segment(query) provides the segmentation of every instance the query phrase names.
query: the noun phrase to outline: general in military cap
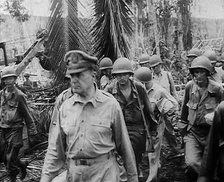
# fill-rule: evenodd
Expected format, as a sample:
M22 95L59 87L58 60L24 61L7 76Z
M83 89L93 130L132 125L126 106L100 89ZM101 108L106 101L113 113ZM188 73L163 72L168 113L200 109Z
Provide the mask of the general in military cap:
M70 74L82 72L91 68L92 68L97 65L97 58L93 56L91 56L82 51L78 50L74 50L67 52L64 57L64 60L67 66L67 70L66 75L70 75Z

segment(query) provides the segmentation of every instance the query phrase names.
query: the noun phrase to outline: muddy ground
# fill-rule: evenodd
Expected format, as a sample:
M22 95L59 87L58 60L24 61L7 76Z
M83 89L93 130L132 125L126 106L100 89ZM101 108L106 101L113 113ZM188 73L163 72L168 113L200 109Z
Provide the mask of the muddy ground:
M161 157L161 167L159 171L158 177L158 181L156 182L186 182L186 178L184 172L184 158L182 150L181 149L178 153L174 152L168 147L163 146L162 148ZM37 147L40 148L36 150L31 153L24 156L23 159L32 160L29 165L28 168L28 174L24 181L22 182L39 182L40 178L41 170L46 150L46 144L45 147ZM140 182L146 182L148 175L149 170L147 154L143 159L142 165L143 177L142 177ZM0 177L4 174L5 168L3 164L0 164ZM3 179L5 180L0 180L2 182L9 182L8 178ZM21 182L18 175L18 179L17 182ZM37 157L33 160L32 159L33 157Z

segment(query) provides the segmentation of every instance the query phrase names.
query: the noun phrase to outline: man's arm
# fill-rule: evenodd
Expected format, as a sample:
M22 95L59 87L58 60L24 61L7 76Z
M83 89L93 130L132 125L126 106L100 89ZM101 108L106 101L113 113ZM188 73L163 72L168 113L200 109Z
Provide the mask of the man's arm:
M187 123L188 119L187 119L188 117L188 108L187 104L189 100L190 85L188 83L186 86L184 95L183 100L181 111L181 120L186 121Z
M128 182L138 182L138 179L137 170L134 152L129 138L126 126L123 115L122 111L118 102L116 100L113 110L114 121L113 126L113 133L115 141L117 151L119 155L121 155L124 162L125 170L126 168L127 174Z
M154 114L153 110L152 105L148 97L146 90L142 87L140 85L140 87L136 85L140 99L143 103L144 109L143 107L143 111L147 122L148 120L149 124L149 129L152 131L156 131L157 126L158 124L154 116Z
M215 173L216 165L218 160L219 152L220 131L220 128L222 131L222 125L219 123L223 122L222 114L224 111L224 102L222 102L216 109L213 121L208 138L208 142L206 146L204 151L203 158L201 166L199 181L201 182L206 179L212 179Z
M38 134L37 133L37 131L35 123L32 115L31 114L26 101L24 96L22 95L17 96L19 97L19 103L18 108L20 111L25 121L27 127L28 133L29 136L34 135Z
M53 178L57 175L60 170L64 165L65 161L65 135L61 127L60 120L60 113L56 123L56 124L52 131L52 133L49 138L48 145L48 147L44 162L44 166L43 166L41 178L40 182L51 182Z
M179 101L179 99L176 93L176 91L174 81L172 76L171 73L168 72L168 77L170 85L170 92L173 97L178 101Z
M163 110L164 111L160 113L173 113L177 111L178 111L178 103L176 99L171 95L166 91L168 90L162 89L161 92L161 98L165 100ZM158 107L159 109L159 106Z

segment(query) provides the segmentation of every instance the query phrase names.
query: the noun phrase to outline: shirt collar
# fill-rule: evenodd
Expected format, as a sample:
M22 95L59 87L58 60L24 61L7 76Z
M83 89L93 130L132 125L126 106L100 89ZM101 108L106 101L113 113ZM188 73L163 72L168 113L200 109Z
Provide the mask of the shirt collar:
M90 103L95 107L96 107L98 103L101 103L105 101L106 100L106 96L102 93L102 91L98 89L96 83L94 83L95 89L96 89L95 94L95 96L89 100L87 101L83 101L83 100L78 94L74 94L74 97L73 98L74 104L79 103L85 104Z
M13 98L14 94L15 96L16 89L14 85L14 89L12 89L9 93L8 91L9 94L7 98L9 99ZM4 88L3 91L5 93L6 93L6 89L8 88Z
M132 86L131 90L132 88L133 98L137 98L137 91L135 86L134 85L135 81L132 81L130 78L129 80L131 84L131 88ZM118 93L118 90L120 90L119 87L118 83L116 82L115 86L113 87L112 92L113 95Z
M209 78L209 81L207 89L209 93L215 93L216 91L216 89L215 84L214 86ZM193 84L192 91L192 93L196 93L199 89L198 85L197 84Z

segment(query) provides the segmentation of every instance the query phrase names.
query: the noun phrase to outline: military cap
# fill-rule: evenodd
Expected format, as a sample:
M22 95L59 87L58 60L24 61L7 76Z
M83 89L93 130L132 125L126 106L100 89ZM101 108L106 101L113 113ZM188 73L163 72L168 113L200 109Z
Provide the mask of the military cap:
M88 69L88 65L90 64L97 65L97 58L93 56L91 56L84 52L79 50L71 50L66 53L64 57L64 62L65 62L67 66L67 70L66 74L78 73Z

